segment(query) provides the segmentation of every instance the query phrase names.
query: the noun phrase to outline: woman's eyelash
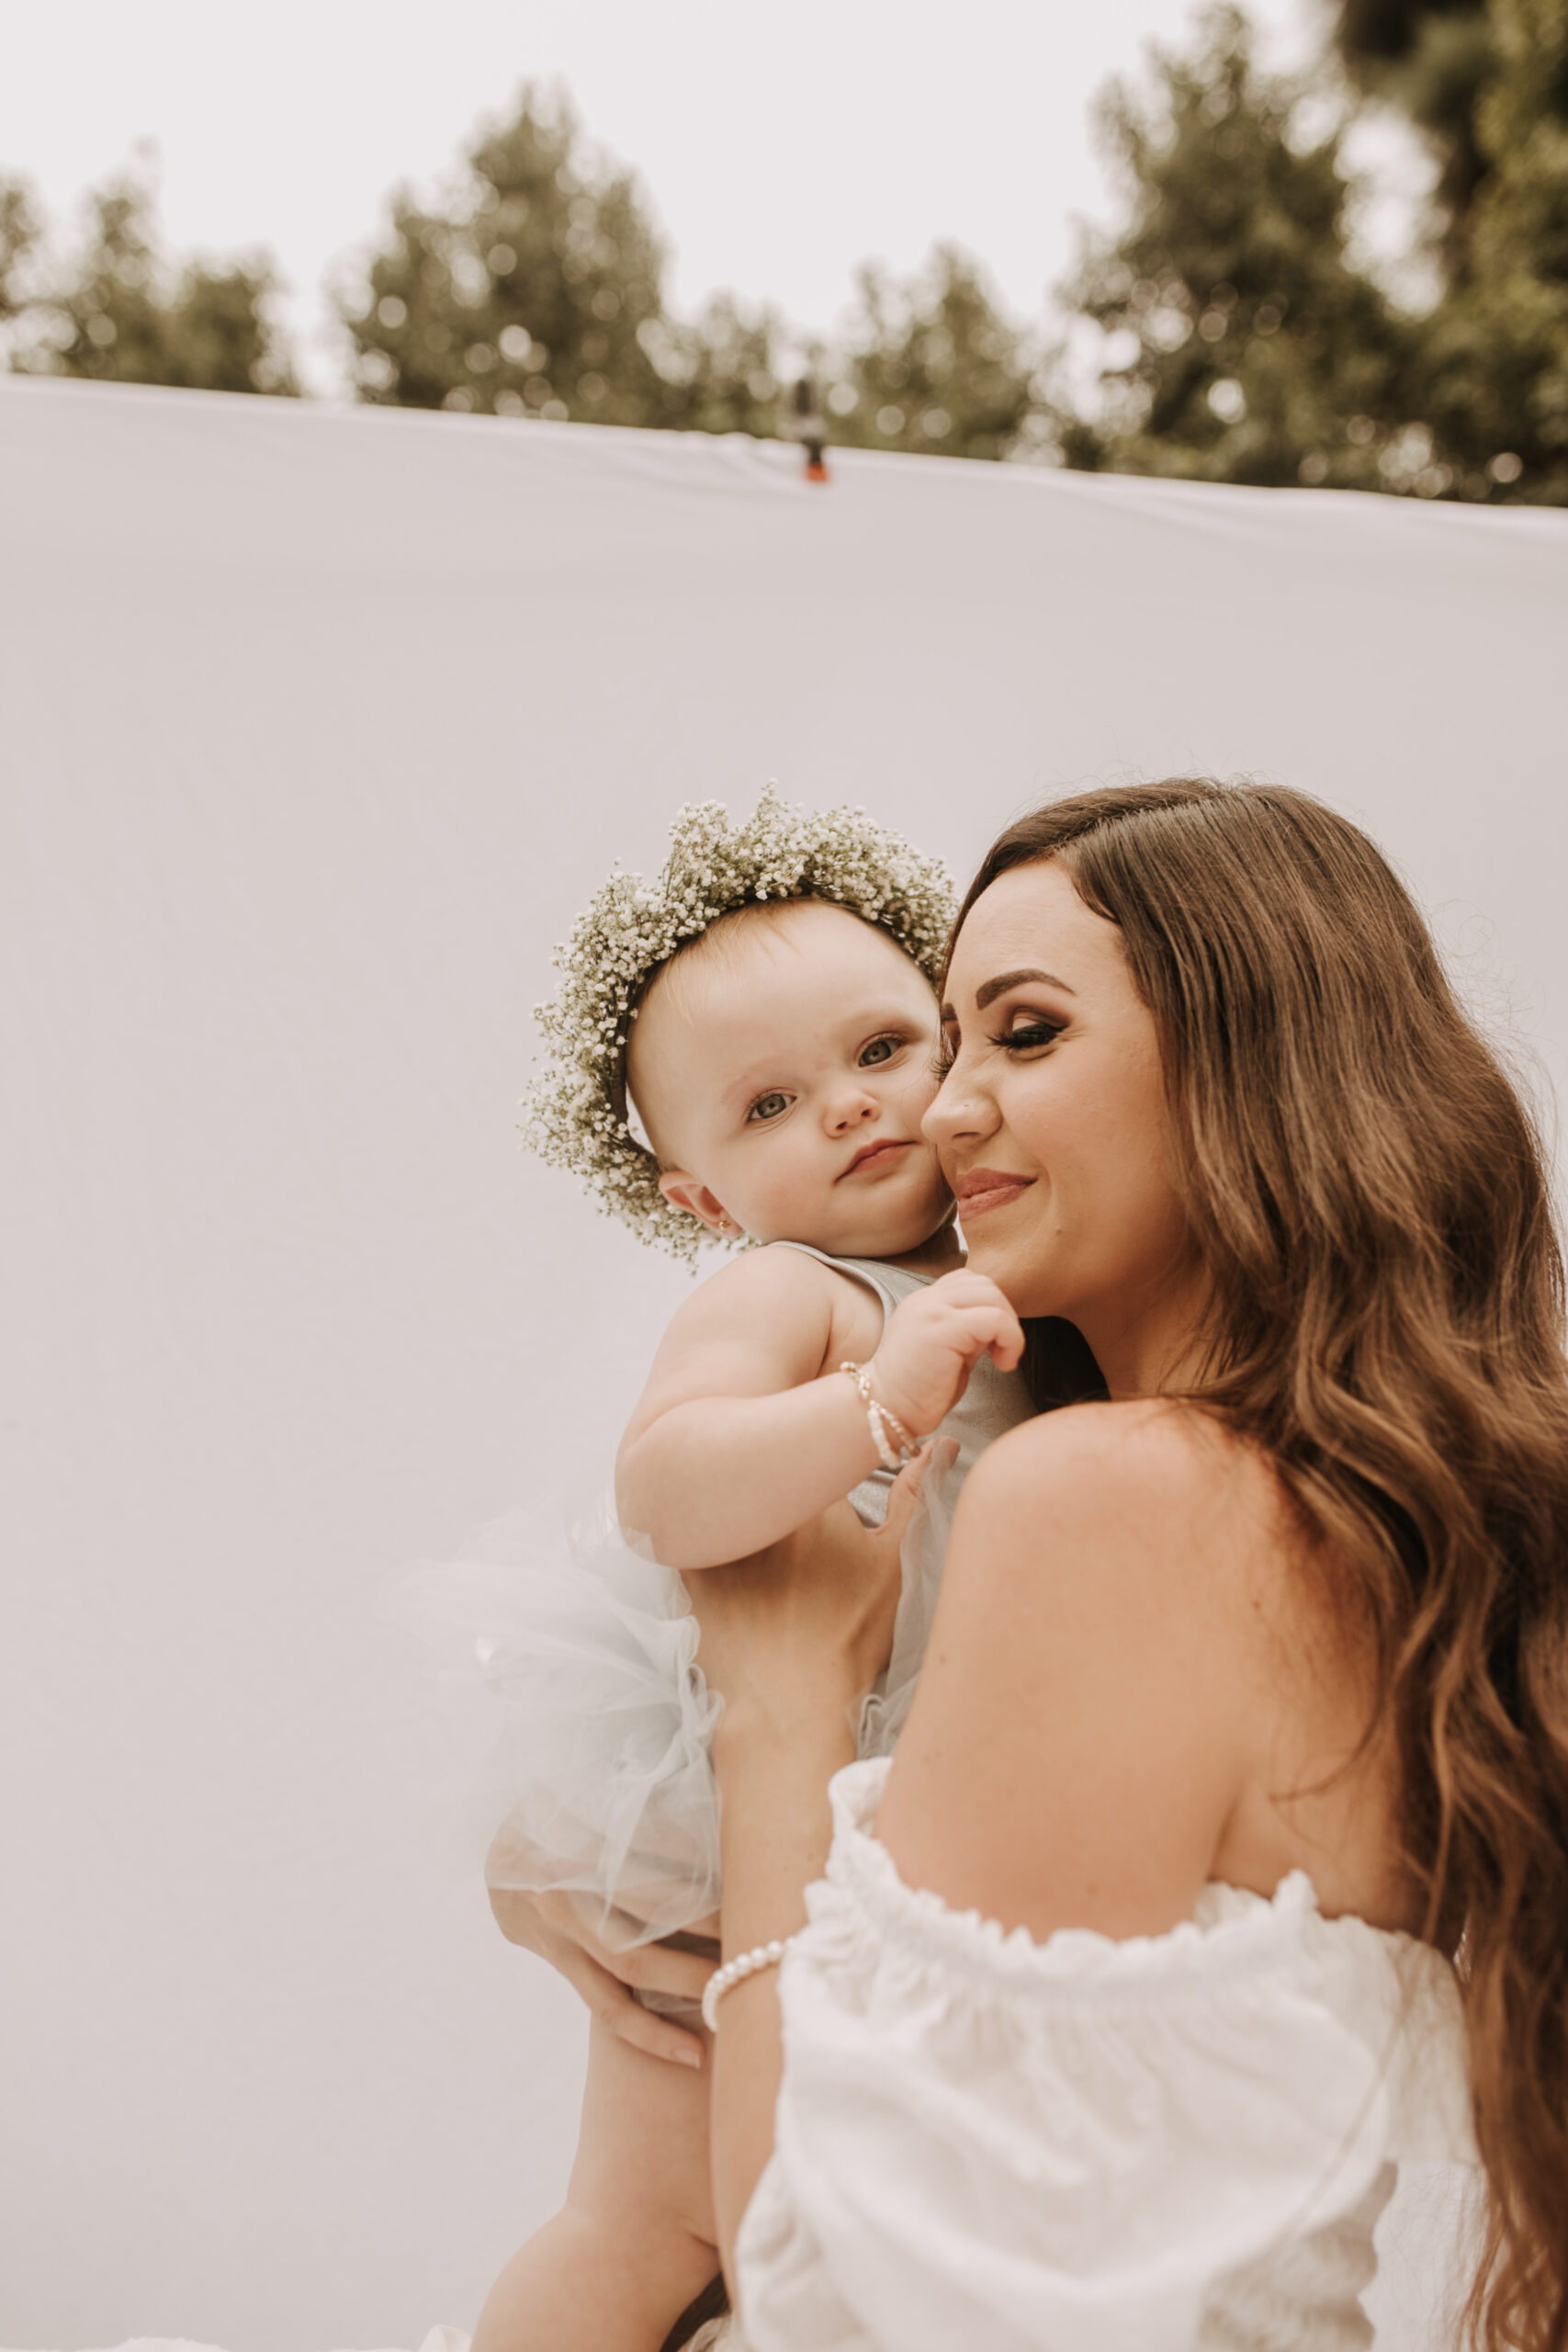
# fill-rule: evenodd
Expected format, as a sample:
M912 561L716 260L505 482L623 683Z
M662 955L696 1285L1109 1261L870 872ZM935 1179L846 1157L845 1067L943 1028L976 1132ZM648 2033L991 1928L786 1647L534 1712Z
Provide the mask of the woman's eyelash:
M1054 1042L1062 1033L1066 1024L1042 1019L1008 1031L989 1035L989 1042L1005 1052L1019 1053L1040 1048ZM938 1085L942 1082L953 1066L956 1057L955 1049L945 1036L939 1039L931 1062L931 1073Z
M1060 1035L1065 1024L1042 1020L993 1035L991 1042L1005 1051L1020 1051L1040 1046L1054 1041Z

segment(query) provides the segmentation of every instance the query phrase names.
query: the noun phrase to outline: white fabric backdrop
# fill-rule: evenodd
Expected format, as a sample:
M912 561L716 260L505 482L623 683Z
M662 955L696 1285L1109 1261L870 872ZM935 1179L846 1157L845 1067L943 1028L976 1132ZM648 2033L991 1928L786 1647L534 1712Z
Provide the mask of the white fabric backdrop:
M1560 1075L1568 1069L1568 950L1561 910L1568 520L1321 494L1213 491L901 458L842 457L824 492L777 446L8 380L0 383L0 892L14 1259L5 1327L7 1634L0 1658L7 2109L0 2190L0 2342L77 2346L164 2333L257 2352L418 2340L437 2319L470 2326L487 2278L561 2189L583 2040L573 1996L501 1940L430 1810L450 1751L440 1713L376 1611L390 1570L446 1552L488 1514L602 1464L657 1331L685 1282L516 1151L513 1121L550 944L613 858L649 864L683 797L751 798L771 775L795 798L863 800L965 869L1019 804L1087 781L1179 770L1266 775L1320 792L1367 822L1416 883L1484 1008ZM1423 2264L1406 2250L1402 2296L1415 2312Z

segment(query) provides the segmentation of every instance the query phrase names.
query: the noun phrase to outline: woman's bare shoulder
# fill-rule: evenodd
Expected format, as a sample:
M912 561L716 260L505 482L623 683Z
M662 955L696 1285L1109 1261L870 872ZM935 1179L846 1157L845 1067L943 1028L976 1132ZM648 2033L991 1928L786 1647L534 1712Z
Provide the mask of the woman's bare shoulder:
M923 1679L888 1788L881 1833L914 1882L1038 1934L1069 1923L1121 1934L1156 1931L1185 1915L1212 1868L1225 1825L1249 1784L1271 1696L1269 1611L1257 1604L1280 1548L1278 1492L1267 1464L1190 1408L1157 1402L1068 1408L1009 1433L981 1458L960 1499ZM1029 1834L1020 1835L1019 1791L1072 1798L1028 1808Z
M1273 1466L1259 1450L1237 1438L1211 1414L1174 1400L1141 1399L1082 1404L1043 1415L1010 1431L986 1452L971 1476L963 1500L970 1534L1032 1544L1064 1557L1083 1544L1099 1545L1166 1581L1186 1558L1201 1559L1209 1585L1224 1559L1253 1579L1268 1558L1292 1547L1296 1528Z

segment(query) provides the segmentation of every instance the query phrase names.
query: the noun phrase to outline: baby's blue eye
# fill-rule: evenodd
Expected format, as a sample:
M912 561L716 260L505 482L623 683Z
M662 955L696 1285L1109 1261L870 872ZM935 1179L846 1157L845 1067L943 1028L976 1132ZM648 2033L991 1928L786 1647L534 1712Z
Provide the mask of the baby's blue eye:
M860 1057L861 1067L875 1066L890 1058L900 1041L891 1037L885 1036L873 1041L863 1050Z
M781 1091L774 1091L759 1098L748 1114L749 1120L760 1123L765 1123L776 1119L789 1105L793 1098Z

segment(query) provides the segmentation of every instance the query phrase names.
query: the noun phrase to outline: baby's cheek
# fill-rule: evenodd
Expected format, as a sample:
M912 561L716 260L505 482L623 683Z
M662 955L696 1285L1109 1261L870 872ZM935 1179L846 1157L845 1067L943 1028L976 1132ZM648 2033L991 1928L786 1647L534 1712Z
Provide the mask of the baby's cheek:
M754 1196L759 1219L774 1235L791 1235L804 1219L818 1216L830 1191L816 1155L807 1152L799 1156L780 1154L776 1162L757 1185Z
M912 1062L905 1074L899 1098L901 1108L906 1112L912 1126L918 1128L920 1120L934 1100L939 1090L939 1080L929 1060Z

